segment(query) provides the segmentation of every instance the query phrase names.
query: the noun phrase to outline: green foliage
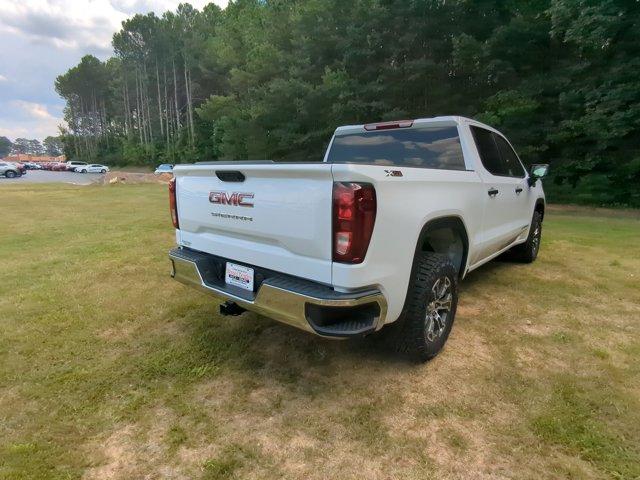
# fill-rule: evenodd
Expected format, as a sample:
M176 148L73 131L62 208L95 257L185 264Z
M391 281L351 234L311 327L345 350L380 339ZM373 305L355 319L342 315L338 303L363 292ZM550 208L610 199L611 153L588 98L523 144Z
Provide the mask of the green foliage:
M11 154L19 154L42 155L44 152L43 145L36 139L16 138L14 142L11 145Z
M42 141L42 146L46 155L53 156L58 156L62 155L63 151L63 142L60 136L57 137L49 136Z
M550 191L585 189L590 202L640 207L640 194L635 186L640 180L640 44L637 40L640 10L635 3L622 0L539 0L532 2L468 2L357 0L346 2L338 0L274 1L245 0L231 3L224 11L212 4L199 11L186 4L159 17L152 13L130 17L112 39L116 57L103 63L89 55L57 80L56 88L67 101L66 118L70 130L63 138L69 157L141 164L219 159L320 160L334 129L342 124L453 114L477 117L501 129L512 140L525 163L552 163L551 180L558 188ZM604 179L602 190L588 190L592 176Z
M1 138L0 136L0 158L2 158L10 154L12 147L12 142L6 137L2 136Z

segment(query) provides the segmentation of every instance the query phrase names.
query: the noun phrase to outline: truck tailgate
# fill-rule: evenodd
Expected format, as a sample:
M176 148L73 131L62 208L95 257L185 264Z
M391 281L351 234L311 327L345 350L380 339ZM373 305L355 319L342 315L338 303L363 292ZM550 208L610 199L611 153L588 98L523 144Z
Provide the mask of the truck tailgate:
M174 170L179 221L178 242L187 247L227 258L238 262L270 269L325 283L331 283L332 243L332 194L333 182L330 164L217 163L202 165L177 166ZM234 178L235 172L240 172L245 179Z

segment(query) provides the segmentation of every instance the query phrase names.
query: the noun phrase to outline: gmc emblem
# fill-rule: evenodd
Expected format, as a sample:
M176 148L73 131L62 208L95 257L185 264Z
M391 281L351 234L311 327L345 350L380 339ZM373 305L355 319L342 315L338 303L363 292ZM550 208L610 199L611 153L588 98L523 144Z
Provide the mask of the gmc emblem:
M248 201L254 198L254 193L250 193L236 192L230 193L222 191L212 191L209 195L209 201L214 204L227 205L246 207L253 207L254 205L252 202Z

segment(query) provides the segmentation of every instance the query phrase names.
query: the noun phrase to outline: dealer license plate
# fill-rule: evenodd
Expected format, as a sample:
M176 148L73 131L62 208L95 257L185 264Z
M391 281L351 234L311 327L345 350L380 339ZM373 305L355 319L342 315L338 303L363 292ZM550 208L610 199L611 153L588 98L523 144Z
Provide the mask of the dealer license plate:
M225 278L225 282L230 285L236 286L246 290L253 291L254 287L254 269L229 262L227 262L226 265Z

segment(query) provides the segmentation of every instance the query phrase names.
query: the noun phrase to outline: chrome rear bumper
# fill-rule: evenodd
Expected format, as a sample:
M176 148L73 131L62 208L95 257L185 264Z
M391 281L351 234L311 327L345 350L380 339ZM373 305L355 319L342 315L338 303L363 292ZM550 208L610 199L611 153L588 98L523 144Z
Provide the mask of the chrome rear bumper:
M181 283L195 287L222 300L231 300L243 308L306 331L329 337L347 337L363 335L377 330L383 326L387 311L387 302L379 289L345 293L335 291L327 286L299 278L262 269L257 270L262 278L255 293L244 291L233 286L226 285L222 276L226 259L185 248L177 248L170 251L169 256L172 263L172 277Z

